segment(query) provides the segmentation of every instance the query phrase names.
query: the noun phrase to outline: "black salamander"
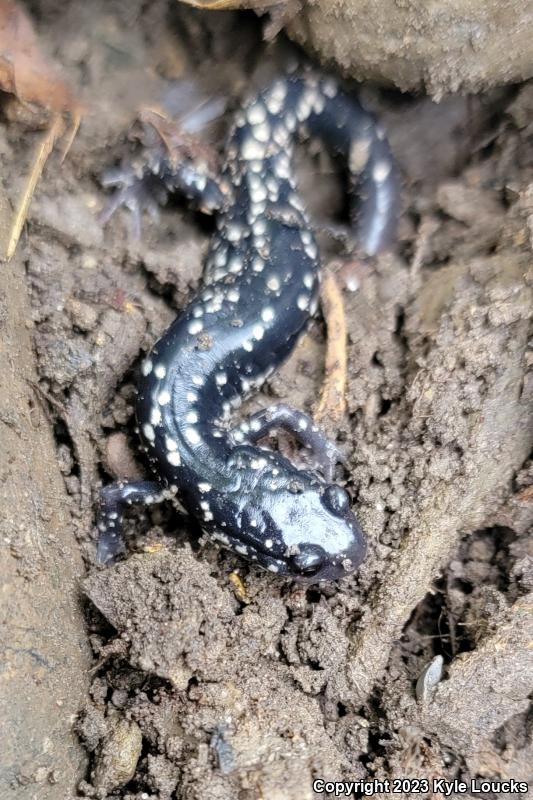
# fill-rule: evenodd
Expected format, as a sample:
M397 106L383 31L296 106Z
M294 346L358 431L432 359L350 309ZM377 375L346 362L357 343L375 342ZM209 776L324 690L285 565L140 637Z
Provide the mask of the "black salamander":
M227 422L231 413L251 391L255 391L288 356L318 308L319 257L314 235L296 187L291 165L293 142L297 135L321 137L334 154L341 154L348 164L351 189L358 202L354 207L354 227L361 250L374 256L393 237L398 209L398 172L382 129L354 98L344 93L334 80L309 73L278 80L238 112L229 138L222 178L217 182L205 164L186 159L177 166L156 158L146 169L150 179L157 175L167 189L182 192L204 210L216 212L217 227L206 261L203 287L142 362L136 413L139 429L156 479L113 484L102 489L99 525L98 559L105 564L122 552L121 523L125 504L179 500L212 538L265 569L282 576L312 581L337 579L356 569L366 554L365 538L350 505L349 493L331 480L340 454L306 414L279 404L258 412L231 430ZM299 469L279 453L256 445L270 430L287 429L310 449L320 469ZM119 202L128 204L139 186L125 179Z

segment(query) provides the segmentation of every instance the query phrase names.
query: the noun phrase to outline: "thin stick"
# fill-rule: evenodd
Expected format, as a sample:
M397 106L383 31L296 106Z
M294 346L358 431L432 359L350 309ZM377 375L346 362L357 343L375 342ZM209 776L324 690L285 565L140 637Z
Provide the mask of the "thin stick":
M345 413L346 405L347 363L347 331L343 297L337 279L330 270L324 270L321 293L321 305L327 329L327 347L325 361L325 377L320 398L314 412L314 418L320 424L329 428L339 425Z
M51 126L40 140L35 150L32 166L14 213L7 240L7 245L0 248L3 259L9 261L14 254L20 237L23 226L26 220L29 207L34 191L43 171L46 162L63 127L63 122L60 114L55 114Z

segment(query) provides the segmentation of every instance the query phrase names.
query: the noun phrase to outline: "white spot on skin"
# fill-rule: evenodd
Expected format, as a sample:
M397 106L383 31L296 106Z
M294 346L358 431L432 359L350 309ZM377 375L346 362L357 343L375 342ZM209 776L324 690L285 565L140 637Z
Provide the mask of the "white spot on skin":
M289 204L293 206L298 211L302 212L304 211L304 207L301 200L300 199L296 194L292 193L289 197L288 200Z
M211 491L212 487L209 483L205 482L202 482L198 483L198 488L200 492L204 493L209 492Z
M299 309L303 311L308 309L309 299L307 295L298 295L297 301L297 305Z
M267 192L266 187L262 185L250 189L250 196L252 203L257 204L261 203L265 201L267 197Z
M247 117L250 124L255 125L263 123L266 119L266 112L264 107L260 102L256 102L248 109L247 113Z
M176 441L171 438L167 436L165 438L165 445L167 450L170 451L176 451L178 446Z
M217 385L222 386L226 384L227 382L227 376L225 372L221 372L216 375L215 380L217 384Z
M235 551L240 554L246 556L248 552L248 548L246 546L242 545L236 545L235 547Z
M264 542L264 544L267 549L271 549L273 546L273 540L271 539L266 539Z
M164 379L166 375L166 369L164 365L160 364L158 364L154 369L154 373L156 377L160 379Z
M194 335L202 331L203 327L203 323L199 320L195 320L188 323L188 330L189 334Z
M171 398L170 393L166 390L164 390L158 394L158 403L162 406L166 405L170 402Z
M261 317L264 322L270 322L274 319L275 315L274 311L271 307L267 306L269 307L264 308L261 313Z
M243 230L241 226L237 225L227 225L226 238L231 242L239 242L243 235Z
M245 340L243 343L243 349L248 352L252 352L253 350L253 342L249 340Z
M338 91L336 83L330 79L325 81L324 81L322 89L325 96L331 99L335 97Z
M389 175L391 171L391 163L382 159L381 161L376 162L373 168L372 175L373 179L378 183L383 183Z
M197 445L200 441L200 436L198 432L195 428L187 428L184 432L185 438L193 445Z
M151 409L150 420L150 421L152 425L156 426L160 423L162 418L161 413L159 408L155 407Z
M288 159L285 155L286 154L282 154L276 158L274 162L274 171L278 178L284 180L288 180L290 176L290 163Z
M280 288L280 282L277 276L271 276L267 281L266 285L269 290L274 291L278 291Z
M288 88L286 82L280 79L275 82L271 89L271 96L277 99L282 102L284 101L287 95Z
M145 424L144 424L142 429L145 437L150 441L153 442L155 439L155 433L153 428L151 424L147 423Z
M143 376L147 376L151 373L153 366L151 359L145 359L142 363L141 369Z
M270 127L266 122L259 125L255 125L252 130L255 139L260 142L265 143L269 140L270 136Z
M204 312L203 308L201 306L197 306L193 309L192 313L194 318L199 318L203 316Z
M243 144L240 153L243 159L250 161L263 159L265 155L265 147L254 139L249 137Z
M228 271L234 274L238 274L242 271L243 265L241 260L238 256L234 256L231 260L228 265Z
M266 105L270 113L275 116L279 115L282 110L283 106L283 100L273 94L266 98Z
M311 290L314 284L314 277L312 273L307 273L304 275L303 282L304 284L307 289Z
M306 121L309 116L311 112L311 106L306 102L305 98L303 98L298 104L296 108L296 115L299 121L302 122Z
M260 325L255 325L253 328L252 333L255 339L260 340L263 338L264 334L264 328Z
M253 261L252 266L253 271L257 273L261 273L263 271L264 267L264 261L259 257L255 257Z
M202 376L196 375L192 377L192 381L194 385L198 386L202 386L204 384L204 380Z
M179 466L181 463L181 459L179 454L177 451L167 452L167 460L171 465L175 466Z
M198 416L196 412L193 411L189 411L185 416L186 421L189 423L194 424L198 422Z
M312 260L316 259L318 253L316 245L313 243L310 244L305 246L305 251L309 258L313 259Z
M219 267L223 267L226 263L227 257L227 248L225 247L218 251L215 257L214 262L215 266Z
M371 139L366 137L353 140L350 148L349 157L349 168L352 173L357 174L361 172L367 164L370 153L371 145Z
M277 194L279 190L279 185L275 178L271 175L267 177L266 182L267 189L271 192L275 193Z
M269 564L267 568L270 571L274 573L277 573L279 570L278 566L274 564Z
M273 139L279 146L284 148L288 145L289 137L288 131L285 126L285 125L280 123L275 129L273 133Z
M198 399L198 395L197 393L192 391L188 391L186 395L186 397L187 401L193 403L197 401Z
M313 106L313 111L317 114L321 114L325 107L325 103L326 103L325 99L321 94L317 94L314 101Z
M235 303L239 301L240 297L240 294L238 289L233 288L228 291L227 296L228 300Z

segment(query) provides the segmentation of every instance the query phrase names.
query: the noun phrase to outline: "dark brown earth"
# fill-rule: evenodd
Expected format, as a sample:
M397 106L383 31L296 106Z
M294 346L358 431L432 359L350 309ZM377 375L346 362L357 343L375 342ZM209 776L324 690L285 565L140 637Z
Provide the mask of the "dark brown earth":
M365 87L362 95L383 117L405 179L402 221L395 252L354 270L345 298L349 332L349 411L337 435L349 458L348 482L369 541L369 557L358 575L337 584L305 588L280 581L199 538L195 526L164 507L130 519L130 557L107 571L95 567L94 505L100 482L144 473L132 431L133 374L138 360L196 288L211 226L177 201L162 211L159 224L145 218L141 242L129 236L127 212L119 212L104 230L96 217L108 199L97 177L127 151L125 134L139 104L157 104L172 82L184 77L196 81L200 96L225 95L230 111L250 88L282 69L288 44L263 45L255 17L194 12L164 2L32 2L40 40L63 66L89 110L65 164L54 154L36 193L16 261L2 271L2 300L19 311L4 314L0 408L0 430L14 455L4 465L6 563L13 566L8 581L8 636L21 647L16 621L33 608L35 637L48 637L56 663L43 687L25 659L9 661L8 723L12 732L9 770L2 773L2 798L57 800L82 796L135 800L309 800L314 779L458 778L531 779L533 524L533 384L531 338L533 215L533 83L515 86L476 97L445 99L440 103ZM310 410L323 382L324 330L319 320L291 358L251 406L258 407L278 398ZM299 156L300 187L321 227L343 196L331 164L319 148ZM15 192L35 134L13 122L0 125L0 152L6 193ZM31 431L24 392L39 409L39 435L28 454L16 441L16 425ZM37 501L46 488L56 522L45 516L39 554L28 544L41 508ZM323 257L341 255L340 245L322 234ZM218 148L229 111L208 141ZM30 748L44 730L53 748ZM80 746L68 739L73 713ZM25 381L16 383L23 362Z
M533 55L532 46L533 18L530 5L519 0L439 0L431 3L426 0L398 0L394 2L382 2L374 0L285 0L285 14L289 17L291 3L301 11L287 22L290 35L355 79L378 81L408 91L422 89L435 98L454 92L481 91L503 84L531 78L533 71Z

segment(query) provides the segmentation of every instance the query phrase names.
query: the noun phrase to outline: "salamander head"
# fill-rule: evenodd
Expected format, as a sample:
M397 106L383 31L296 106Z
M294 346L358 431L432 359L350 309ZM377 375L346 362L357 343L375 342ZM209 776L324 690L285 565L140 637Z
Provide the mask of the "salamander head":
M238 510L233 504L224 503L223 517L215 513L215 526L223 518L223 534L214 536L228 547L265 569L281 576L309 583L337 580L357 569L367 555L364 535L355 516L351 510L349 494L339 486L312 479L304 472L298 472L299 478L274 491L252 491L245 497L241 496Z
M286 491L275 494L268 511L271 524L276 530L276 535L283 550L282 564L279 568L280 573L302 581L310 582L337 580L357 569L366 556L366 545L363 533L355 516L351 510L349 494L337 484L328 485L314 482L304 487L302 491Z

